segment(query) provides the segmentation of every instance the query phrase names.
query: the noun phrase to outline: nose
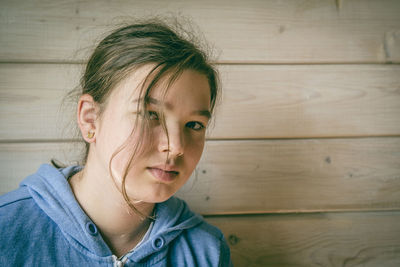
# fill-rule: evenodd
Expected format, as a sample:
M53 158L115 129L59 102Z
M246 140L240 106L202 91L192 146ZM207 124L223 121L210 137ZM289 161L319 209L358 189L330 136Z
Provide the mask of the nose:
M167 127L167 133L165 130L161 130L159 142L159 151L162 152L166 152L168 153L170 157L175 157L182 156L184 153L184 135L182 131L183 130L180 130L178 126L173 126L175 127Z

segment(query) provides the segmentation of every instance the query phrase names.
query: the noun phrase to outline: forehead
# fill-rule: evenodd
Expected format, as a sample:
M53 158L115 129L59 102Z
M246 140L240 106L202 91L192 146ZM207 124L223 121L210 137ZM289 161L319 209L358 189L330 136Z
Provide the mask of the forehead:
M139 68L132 70L123 80L119 82L111 93L110 98L115 101L118 100L125 100L125 102L130 102L134 99L136 99L140 92L140 88L142 87L145 80L153 67L150 65L146 65Z
M149 98L158 101L148 102L151 104L158 104L162 103L165 108L171 109L175 106L188 106L188 104L203 108L204 109L209 109L210 103L210 89L207 77L199 72L192 70L185 70L169 85L171 74L165 75L151 90ZM120 104L136 103L140 96L140 91L146 78L154 66L150 65L146 65L131 72L125 79L121 81L119 85L115 88L110 96L110 102L120 102ZM145 84L144 89L151 81L151 75ZM142 96L145 94L142 91Z
M170 77L167 77L158 85L151 91L150 96L151 98L159 100L164 101L164 106L171 109L173 105L172 104L186 106L190 101L190 105L194 105L209 106L210 102L210 88L206 76L195 71L191 70L185 70L174 80L172 84L168 87L168 81Z

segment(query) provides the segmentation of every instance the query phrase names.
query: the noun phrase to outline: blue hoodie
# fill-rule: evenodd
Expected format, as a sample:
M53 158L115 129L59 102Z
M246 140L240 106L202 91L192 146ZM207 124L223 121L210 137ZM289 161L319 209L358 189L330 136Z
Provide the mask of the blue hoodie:
M36 173L28 177L23 181L18 189L0 197L0 266L173 266L232 266L229 249L221 231L205 222L202 217L190 211L184 201L174 197L162 203L156 205L156 220L147 234L147 238L130 252L118 259L113 254L102 238L95 225L83 211L77 202L72 192L67 179L82 168L78 166L74 166L63 169L57 169L49 165L42 165Z

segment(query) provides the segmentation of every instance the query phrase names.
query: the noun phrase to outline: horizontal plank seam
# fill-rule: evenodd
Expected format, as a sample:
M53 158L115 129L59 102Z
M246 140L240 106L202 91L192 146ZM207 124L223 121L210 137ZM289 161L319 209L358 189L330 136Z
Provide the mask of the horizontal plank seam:
M269 141L267 140L276 141L283 140L281 141L290 140L307 140L340 139L358 139L379 138L396 138L400 137L400 134L394 134L392 135L366 135L360 136L356 135L352 136L321 136L299 137L279 137L257 138L207 138L206 141Z
M83 142L83 140L79 139L16 139L14 140L0 140L0 144L17 144L36 143L66 143Z
M231 217L254 216L262 216L285 215L308 215L317 214L340 213L351 213L382 212L400 212L400 208L381 208L379 209L332 209L328 210L324 209L308 210L288 210L266 211L257 211L225 212L205 213L201 213L205 218L222 217L228 216Z
M211 63L219 65L274 65L272 66L279 65L285 66L292 65L400 65L400 62L394 62L390 61L384 62L385 61L379 62L368 61L364 62L360 61L361 62L340 62L342 61L334 62L267 62L245 61L211 61Z
M231 142L240 141L278 141L283 140L281 141L298 140L323 140L327 139L331 140L338 139L358 139L381 138L399 138L400 134L396 135L384 135L352 136L340 136L318 137L282 137L260 138L208 138L205 140L209 142L220 141L233 141ZM80 139L3 139L5 140L0 140L0 144L8 144L29 143L63 143L84 142Z
M212 64L219 65L268 65L279 66L302 65L400 65L400 62L372 62L374 61L358 62L308 62L267 62L245 61L211 61ZM86 64L88 61L76 60L47 60L43 61L37 60L0 60L0 64L64 64L68 65L81 64Z

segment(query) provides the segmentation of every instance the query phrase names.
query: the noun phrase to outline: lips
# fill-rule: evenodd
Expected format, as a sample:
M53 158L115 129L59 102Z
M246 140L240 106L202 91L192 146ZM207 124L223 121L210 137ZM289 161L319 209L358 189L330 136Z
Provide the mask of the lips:
M173 181L179 174L179 172L172 169L173 168L169 168L163 167L164 168L156 167L148 167L149 172L158 180L164 182L169 183Z

